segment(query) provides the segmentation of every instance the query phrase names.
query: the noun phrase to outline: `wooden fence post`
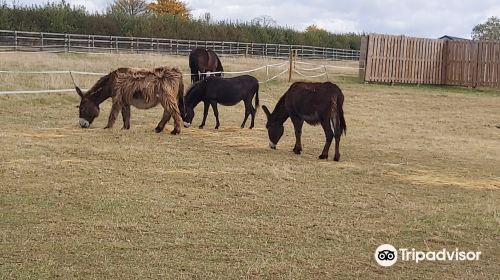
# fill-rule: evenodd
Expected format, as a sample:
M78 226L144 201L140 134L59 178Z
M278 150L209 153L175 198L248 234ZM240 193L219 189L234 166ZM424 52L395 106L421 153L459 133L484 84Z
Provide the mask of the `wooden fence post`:
M441 65L441 85L446 85L448 84L448 80L447 77L448 73L447 73L449 61L448 62L449 46L449 40L445 40L443 44L442 62Z
M484 79L484 73L483 73L481 57L483 56L483 42L481 41L475 41L471 44L474 44L474 48L476 49L476 53L475 60L476 58L476 63L474 64L475 72L473 70L473 80L472 87L475 88L479 86L481 86L480 85Z
M289 77L288 82L291 82L292 76L293 67L293 63L294 51L291 51L289 54Z
M363 36L361 39L360 51L359 70L359 78L363 81L365 81L366 71L367 58L368 42L368 36Z

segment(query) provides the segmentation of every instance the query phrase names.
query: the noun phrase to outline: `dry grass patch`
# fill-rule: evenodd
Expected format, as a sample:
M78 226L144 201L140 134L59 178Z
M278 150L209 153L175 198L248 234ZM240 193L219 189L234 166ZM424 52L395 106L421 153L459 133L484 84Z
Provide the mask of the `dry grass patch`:
M112 278L233 279L237 278L278 279L386 278L493 279L499 274L500 198L498 183L500 176L500 130L495 127L500 121L500 97L492 91L449 88L394 86L360 84L346 72L329 77L340 85L346 95L345 108L348 130L341 143L341 163L317 160L324 143L323 129L304 125L302 156L293 155L294 132L290 122L286 123L285 134L276 151L269 150L264 115L259 109L254 130L239 128L243 115L243 106L220 107L221 129L214 130L214 118L211 110L204 130L195 127L201 122L202 106L197 109L193 127L182 131L181 135L155 134L154 129L161 116L161 108L144 111L132 109L132 130L122 131L118 122L113 130L103 130L110 108L109 101L103 104L101 115L89 129L78 128L77 94L51 94L0 96L0 273L3 278L25 279ZM167 62L187 67L186 57L104 56L30 54L31 63L24 62L28 55L0 57L1 67L22 69L68 68L86 71L105 71L121 66L145 66ZM483 251L479 262L412 263L400 262L390 269L380 268L373 259L373 251L382 243L425 250L455 249ZM1 88L70 87L70 82L39 81L33 85L28 79L0 76ZM262 86L261 103L272 107L290 84L280 81ZM261 64L261 60L235 60L223 60L230 71ZM86 86L93 81L80 78Z

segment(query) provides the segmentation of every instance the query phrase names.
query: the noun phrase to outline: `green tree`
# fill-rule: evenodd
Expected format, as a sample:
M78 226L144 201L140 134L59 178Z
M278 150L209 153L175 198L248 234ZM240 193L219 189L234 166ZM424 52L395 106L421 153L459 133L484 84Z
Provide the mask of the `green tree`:
M319 32L323 32L326 31L320 28L316 26L318 25L313 24L311 25L306 28L306 32L311 33Z
M493 16L488 19L485 23L479 24L474 27L472 33L472 38L475 40L481 40L496 41L500 40L500 18L495 16Z

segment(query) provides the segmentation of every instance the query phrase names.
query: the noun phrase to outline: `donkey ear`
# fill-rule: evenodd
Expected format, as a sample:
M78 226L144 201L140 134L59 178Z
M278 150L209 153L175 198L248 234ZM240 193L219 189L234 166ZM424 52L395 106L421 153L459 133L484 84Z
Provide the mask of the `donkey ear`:
M81 98L83 98L83 94L81 90L77 85L75 88L75 89L78 94Z
M271 115L269 110L268 109L264 104L262 107L262 108L268 119L269 119L270 115Z

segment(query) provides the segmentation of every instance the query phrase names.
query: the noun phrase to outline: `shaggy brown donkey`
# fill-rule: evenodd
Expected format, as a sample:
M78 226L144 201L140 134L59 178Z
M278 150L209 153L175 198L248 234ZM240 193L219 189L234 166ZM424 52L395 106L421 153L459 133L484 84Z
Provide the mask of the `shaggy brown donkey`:
M159 67L152 70L128 68L120 68L101 78L98 81L91 89L84 93L76 85L76 90L81 98L79 108L80 126L87 129L99 114L99 105L107 99L112 97L112 107L106 128L111 128L121 110L124 124L123 129L130 129L130 105L142 109L148 109L161 104L164 109L163 117L155 129L157 133L161 132L166 124L172 116L174 119L174 130L170 133L175 134L180 133L182 120L180 115L184 113L183 93L184 89L182 77L182 74L178 68Z
M334 161L340 161L339 145L341 136L346 130L346 123L344 117L343 109L344 95L338 86L330 82L320 83L315 83L295 82L279 100L273 112L271 114L266 106L261 106L267 117L267 122L266 126L268 133L271 148L275 150L277 144L284 132L284 122L290 117L295 129L296 142L293 150L296 154L300 154L302 150L301 139L301 132L304 121L312 125L321 124L325 134L326 140L324 147L319 159L327 159L330 146L333 139L335 136L335 150Z

